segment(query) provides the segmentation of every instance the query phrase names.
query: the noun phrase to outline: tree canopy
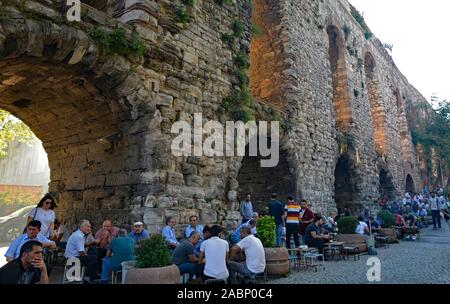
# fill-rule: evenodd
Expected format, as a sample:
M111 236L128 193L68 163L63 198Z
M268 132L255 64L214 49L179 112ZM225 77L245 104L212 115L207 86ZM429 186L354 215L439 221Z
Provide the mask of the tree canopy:
M8 112L0 109L0 158L6 157L8 145L12 142L16 141L23 142L31 142L35 138L33 133L27 125L20 120L15 117Z

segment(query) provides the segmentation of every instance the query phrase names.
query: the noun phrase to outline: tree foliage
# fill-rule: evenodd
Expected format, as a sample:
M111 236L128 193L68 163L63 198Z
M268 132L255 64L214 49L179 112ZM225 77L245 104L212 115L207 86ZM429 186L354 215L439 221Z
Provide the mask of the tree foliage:
M0 158L5 157L7 153L7 149L9 144L14 141L25 142L30 142L34 139L34 135L27 125L26 125L20 120L16 118L8 112L0 109Z
M415 144L421 144L425 149L427 151L434 147L435 150L438 158L439 158L444 169L450 170L450 102L444 101L440 103L435 115L433 117L429 123L419 128L413 128L413 140Z

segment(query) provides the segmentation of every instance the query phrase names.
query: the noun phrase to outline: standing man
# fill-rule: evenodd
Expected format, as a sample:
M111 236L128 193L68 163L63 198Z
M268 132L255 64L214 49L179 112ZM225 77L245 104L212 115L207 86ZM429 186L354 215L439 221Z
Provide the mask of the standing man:
M447 200L448 201L444 203L441 210L442 211L444 215L444 220L445 218L450 230L450 194L448 194Z
M432 192L430 193L431 197L429 198L430 208L432 213L433 225L434 226L433 230L436 230L437 228L437 224L436 226L437 223L440 230L441 228L441 218L440 214L441 206L439 198L437 198L434 192Z
M300 213L301 207L299 203L295 202L292 196L288 196L288 202L285 208L285 212L284 216L286 220L286 248L291 249L291 234L294 238L295 248L299 248L299 237L298 235L299 231L299 227Z
M300 205L302 209L301 213L303 214L299 225L299 232L302 237L303 244L305 244L306 240L305 239L306 228L307 228L309 224L313 223L314 219L314 214L311 209L309 209L307 205L307 201L303 198L300 202Z
M272 193L271 198L271 200L268 205L268 214L273 217L275 218L276 229L275 234L276 232L276 247L281 247L282 245L282 234L284 223L284 210L283 206L281 202L277 200L277 195L276 193Z
M242 217L242 223L245 223L252 219L253 213L253 208L251 200L251 194L247 192L245 201L242 201L240 207L240 213Z

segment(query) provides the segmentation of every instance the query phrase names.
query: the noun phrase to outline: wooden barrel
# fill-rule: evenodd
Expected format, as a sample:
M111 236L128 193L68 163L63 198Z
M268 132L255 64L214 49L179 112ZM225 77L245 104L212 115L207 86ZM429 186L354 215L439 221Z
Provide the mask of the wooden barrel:
M280 247L282 248L264 248L265 252L266 263L267 275L272 276L283 276L289 273L289 254L286 248Z

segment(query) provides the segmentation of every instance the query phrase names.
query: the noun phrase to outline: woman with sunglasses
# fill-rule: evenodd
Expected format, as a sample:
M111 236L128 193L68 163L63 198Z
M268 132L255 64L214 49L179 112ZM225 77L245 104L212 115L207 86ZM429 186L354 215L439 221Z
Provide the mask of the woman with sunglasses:
M47 194L40 200L37 206L30 211L28 215L27 221L27 225L31 220L37 220L41 222L41 229L40 234L48 238L52 237L54 230L55 213L54 213L53 209L57 207L54 199L51 195Z

